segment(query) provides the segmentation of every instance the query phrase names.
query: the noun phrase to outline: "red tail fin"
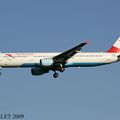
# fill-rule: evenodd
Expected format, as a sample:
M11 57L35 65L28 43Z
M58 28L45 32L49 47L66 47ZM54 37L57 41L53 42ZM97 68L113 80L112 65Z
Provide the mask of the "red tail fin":
M120 36L115 43L113 45L107 52L113 53L117 53L120 52Z

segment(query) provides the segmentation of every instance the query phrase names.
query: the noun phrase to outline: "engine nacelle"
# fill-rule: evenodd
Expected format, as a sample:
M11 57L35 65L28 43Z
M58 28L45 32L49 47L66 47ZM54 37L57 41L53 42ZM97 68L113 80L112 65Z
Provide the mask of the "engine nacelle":
M43 67L51 67L54 63L53 59L47 58L43 59L41 59L40 62L40 66Z
M49 72L50 71L39 68L32 68L31 70L31 74L34 75L42 75Z

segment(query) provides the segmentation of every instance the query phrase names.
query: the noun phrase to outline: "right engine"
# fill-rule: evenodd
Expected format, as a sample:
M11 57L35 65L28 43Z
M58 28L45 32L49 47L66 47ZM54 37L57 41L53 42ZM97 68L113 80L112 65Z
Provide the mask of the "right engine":
M54 63L53 59L49 58L44 58L46 59L41 59L40 62L40 66L43 67L51 67Z
M49 70L45 70L41 68L32 68L31 70L31 74L34 75L42 75L49 72Z

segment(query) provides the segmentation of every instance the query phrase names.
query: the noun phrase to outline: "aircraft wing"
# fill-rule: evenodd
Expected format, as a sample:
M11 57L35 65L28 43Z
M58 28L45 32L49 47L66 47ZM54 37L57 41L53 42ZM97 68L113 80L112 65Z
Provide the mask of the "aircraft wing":
M53 58L54 62L59 63L64 63L73 56L81 50L83 46L84 46L88 43L86 42L84 43L82 43L74 47L73 48L66 51L54 57Z

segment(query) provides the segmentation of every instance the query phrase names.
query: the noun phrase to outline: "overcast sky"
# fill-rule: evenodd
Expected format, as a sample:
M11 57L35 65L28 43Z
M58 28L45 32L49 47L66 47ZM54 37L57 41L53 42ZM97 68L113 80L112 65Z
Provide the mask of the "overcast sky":
M120 0L51 0L0 0L0 51L3 52L53 52L64 51L84 41L90 41L90 44L85 46L83 49L83 52L88 51L105 51L109 49L115 41L120 34ZM103 66L92 68L71 68L66 70L58 79L52 78L53 72L42 76L34 77L30 74L30 69L2 69L2 75L0 78L0 113L21 113L25 115L25 120L89 120L120 120L120 63L115 63L115 64Z

